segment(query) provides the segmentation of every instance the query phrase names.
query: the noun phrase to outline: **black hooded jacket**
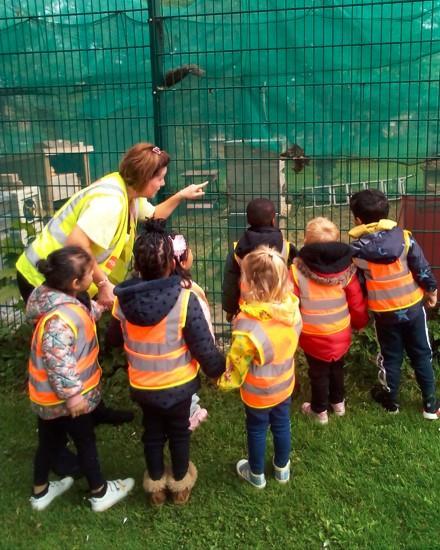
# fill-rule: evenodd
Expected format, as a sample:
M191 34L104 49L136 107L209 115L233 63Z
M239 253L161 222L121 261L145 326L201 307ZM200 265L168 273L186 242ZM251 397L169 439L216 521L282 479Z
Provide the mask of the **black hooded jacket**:
M281 253L283 246L283 236L281 232L278 228L272 226L264 227L256 227L250 226L244 233L239 240L235 250L229 252L225 263L222 293L222 304L223 310L232 315L236 314L239 310L240 288L240 267L235 258L235 254L241 259L254 250L259 246L264 245L275 248ZM296 248L290 243L289 255L287 263L289 267L296 255Z
M171 277L148 281L136 278L128 280L117 286L114 291L118 299L122 311L129 322L138 326L151 326L160 322L173 308L182 290L181 279L178 275ZM186 321L183 331L183 336L191 354L199 363L206 375L213 378L220 376L225 371L225 358L216 348L206 320L196 295L192 293L189 299ZM171 388L159 390L140 390L132 388L132 396L135 401L167 409L186 399L196 392L200 386L200 380L197 376L195 379L185 384Z
M326 242L324 243L313 243L305 246L298 251L298 256L311 271L323 274L339 274L351 266L352 262L353 251L348 244L337 242Z

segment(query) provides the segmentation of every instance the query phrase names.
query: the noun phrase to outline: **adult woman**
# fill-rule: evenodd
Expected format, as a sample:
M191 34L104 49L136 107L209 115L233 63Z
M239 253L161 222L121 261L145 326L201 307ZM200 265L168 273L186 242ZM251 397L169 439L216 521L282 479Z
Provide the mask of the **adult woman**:
M145 199L152 199L163 185L170 157L166 152L150 143L138 143L129 149L122 160L118 172L111 173L73 195L55 214L32 243L17 260L17 281L23 300L27 301L34 288L41 285L45 279L36 267L38 260L46 258L52 252L65 246L79 246L88 252L93 260L93 282L87 293L105 307L111 307L114 300L113 289L115 284L124 281L132 256L137 220L153 217L167 218L184 199L195 199L204 195L204 184L188 186L155 207ZM94 417L97 423L119 424L132 420L133 412L111 409L101 402ZM77 457L64 447L53 465L54 471L60 475L76 475L79 470ZM87 296L82 297L78 297L82 302Z
M98 302L110 308L114 300L113 291L114 285L124 280L132 256L137 220L154 217L166 219L183 200L199 198L204 195L203 187L207 184L190 185L169 198L155 207L146 200L154 197L161 187L165 185L164 180L170 158L166 152L150 143L138 143L129 149L122 160L118 171L105 176L92 185L74 194L61 209L57 211L42 231L20 257L17 262L17 282L25 302L34 288L42 283L43 279L36 267L38 260L46 257L53 251L64 246L74 245L80 246L88 252L94 260L93 271L93 283L89 290L90 296L95 296Z

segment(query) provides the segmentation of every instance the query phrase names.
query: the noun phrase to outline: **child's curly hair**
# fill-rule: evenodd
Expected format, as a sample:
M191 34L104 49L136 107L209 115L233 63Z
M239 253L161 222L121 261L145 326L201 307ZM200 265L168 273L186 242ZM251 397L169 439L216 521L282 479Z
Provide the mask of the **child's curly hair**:
M135 269L139 272L142 279L147 280L151 280L158 279L172 272L174 261L172 241L165 227L165 220L161 219L153 219L145 222L140 225L140 231L134 245L134 263Z
M246 302L270 302L279 303L284 301L287 296L292 290L292 284L289 278L288 271L286 264L280 253L276 250L267 246L263 245L257 248L245 256L241 264L241 274L243 286L242 295Z

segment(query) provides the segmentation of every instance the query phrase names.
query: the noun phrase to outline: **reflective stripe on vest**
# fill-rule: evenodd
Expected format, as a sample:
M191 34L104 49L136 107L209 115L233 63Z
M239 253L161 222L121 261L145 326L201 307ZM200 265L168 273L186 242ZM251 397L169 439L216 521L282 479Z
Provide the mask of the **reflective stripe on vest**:
M35 328L32 340L29 362L29 394L31 401L43 406L53 406L65 402L65 399L60 399L53 390L49 382L46 368L43 360L41 347L46 324L48 320L54 317L59 317L69 325L75 335L75 346L74 353L76 360L76 371L83 387L82 394L89 392L99 384L101 376L101 369L98 362L99 345L97 340L95 323L87 312L81 306L74 304L62 304L53 311L42 317Z
M350 324L350 315L344 289L341 284L333 285L325 285L307 278L294 263L291 267L291 272L294 280L299 289L300 297L300 310L303 322L303 327L302 332L306 334L325 335L333 334L345 330Z
M424 295L423 291L416 282L408 266L407 259L407 249L406 246L399 258L390 264L380 264L366 261L365 259L353 258L353 261L357 267L363 271L365 278L368 297L368 307L371 311L380 313L381 312L392 311L409 307L421 301Z
M297 326L293 327L272 319L261 321L240 312L234 323L233 335L245 335L253 342L258 352L259 358L258 363L253 363L250 367L244 382L240 388L241 398L246 405L256 408L265 408L275 406L289 397L292 393L295 384L294 355L297 347L299 334L301 330L301 322L299 321Z
M120 320L125 343L124 347L127 355L129 380L131 387L146 390L155 390L178 386L188 382L197 376L199 368L198 362L193 359L183 336L183 329L185 325L189 298L191 293L190 289L182 289L176 303L166 317L155 325L149 326L134 325L127 320L121 309L117 298L114 307L114 315Z
M41 232L23 253L17 261L17 269L32 286L38 286L44 281L44 277L40 274L36 268L38 260L47 258L50 253L64 246L68 237L76 225L81 213L93 199L113 197L115 201L119 201L121 205L121 214L116 233L108 249L103 249L94 244L97 251L95 256L100 268L109 276L114 269L114 265L121 255L127 242L127 230L129 213L128 206L128 198L125 184L119 173L112 173L93 184L75 193L54 215ZM92 296L98 291L93 284L89 292ZM113 282L121 282L125 276L124 272ZM133 227L133 237L135 229Z

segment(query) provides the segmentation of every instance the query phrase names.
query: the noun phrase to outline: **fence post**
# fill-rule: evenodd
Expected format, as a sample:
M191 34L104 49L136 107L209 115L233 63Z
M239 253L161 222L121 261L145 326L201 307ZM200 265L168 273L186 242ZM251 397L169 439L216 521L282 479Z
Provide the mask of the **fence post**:
M150 38L150 55L152 82L153 106L154 128L154 140L156 145L163 147L163 143L161 125L161 95L163 79L163 73L159 59L160 56L163 52L163 22L160 13L160 1L156 0L148 0L148 18Z

